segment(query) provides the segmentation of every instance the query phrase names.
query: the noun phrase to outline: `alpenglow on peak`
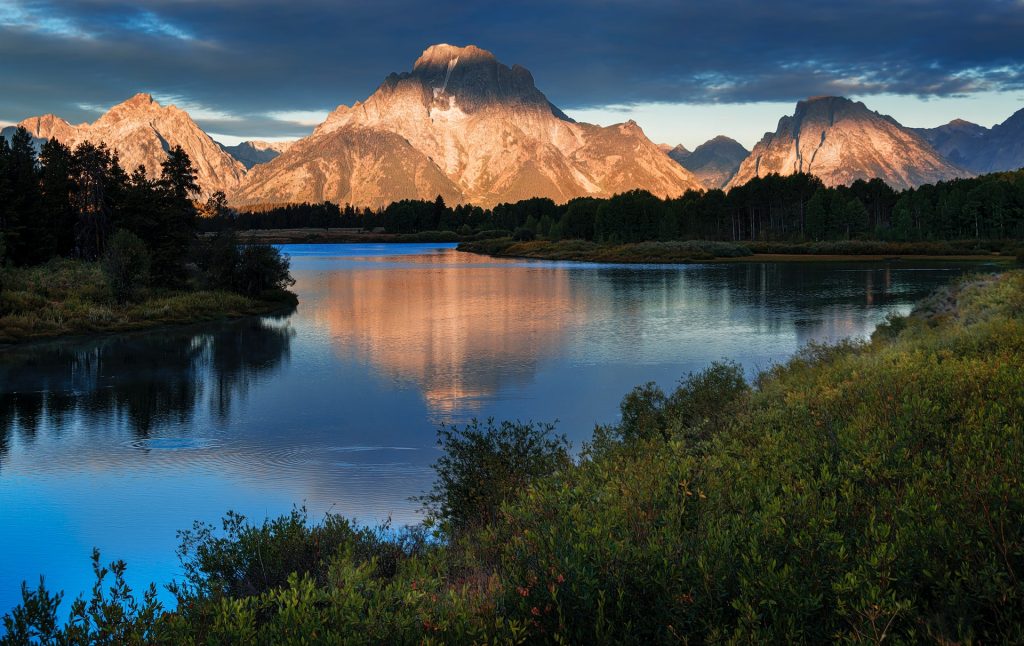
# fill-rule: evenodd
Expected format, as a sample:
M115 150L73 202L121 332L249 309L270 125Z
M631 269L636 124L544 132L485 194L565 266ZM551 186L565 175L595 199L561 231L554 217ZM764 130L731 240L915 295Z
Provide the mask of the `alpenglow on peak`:
M441 44L427 48L408 72L390 74L369 98L350 106L340 106L307 138L300 140L273 161L254 167L232 199L241 204L330 200L360 206L380 206L403 199L432 199L440 194L448 203L470 203L485 206L535 197L548 197L560 203L579 196L605 196L634 189L646 189L659 196L677 196L690 189L703 187L694 175L668 158L632 123L602 127L574 122L552 105L535 84L532 74L520 65L506 66L489 52L478 47Z

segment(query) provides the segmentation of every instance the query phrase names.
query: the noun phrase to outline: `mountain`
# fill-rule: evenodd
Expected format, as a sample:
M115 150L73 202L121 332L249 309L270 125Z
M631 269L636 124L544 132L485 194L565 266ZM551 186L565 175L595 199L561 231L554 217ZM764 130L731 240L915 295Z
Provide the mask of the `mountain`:
M720 135L700 145L692 153L680 144L667 152L670 157L695 174L706 188L723 188L735 174L749 153L741 144L728 137Z
M940 152L955 163L977 173L985 173L1016 170L1024 166L1024 109L1016 112L1005 121L990 129L973 123L957 119L937 128L924 128L916 130Z
M288 149L293 142L289 141L279 142L270 142L258 140L253 140L242 142L233 146L227 146L220 144L221 148L235 159L244 165L247 170L256 165L268 162L275 158Z
M118 152L122 167L129 172L142 164L150 177L159 177L167 150L179 144L189 156L197 170L197 179L205 197L218 190L229 191L237 186L245 174L245 167L229 155L200 128L187 113L172 105L163 107L148 94L138 94L126 101L113 107L92 124L73 125L52 114L26 119L19 123L36 138L43 140L54 138L72 147L84 141L101 142Z
M671 158L678 164L684 168L687 166L682 162L684 160L693 154L681 143L680 143L664 151Z
M913 130L922 136L937 151L953 163L970 170L977 170L974 161L986 144L986 137L990 132L988 128L960 119L955 119L947 124L934 128L917 128Z
M440 194L450 203L472 203L485 206L533 197L548 197L560 203L577 196L606 196L638 187L660 196L678 195L701 184L690 172L674 163L632 122L605 127L575 122L549 102L525 67L503 65L489 52L473 46L459 47L442 44L427 48L408 73L391 74L366 101L336 108L310 136L300 140L272 161L253 167L241 186L230 197L234 203L326 201L376 207L404 198L431 198Z
M755 177L772 173L787 174L806 172L818 176L828 186L849 184L858 179L880 178L894 188L899 189L970 175L970 172L947 161L920 134L902 126L892 118L870 110L862 103L839 97L817 97L798 102L794 115L781 118L775 133L767 133L743 162L726 187L740 186Z
M985 137L983 157L977 158L972 162L979 172L990 172L1016 170L1024 167L1024 108L1016 112L1005 121L994 126Z

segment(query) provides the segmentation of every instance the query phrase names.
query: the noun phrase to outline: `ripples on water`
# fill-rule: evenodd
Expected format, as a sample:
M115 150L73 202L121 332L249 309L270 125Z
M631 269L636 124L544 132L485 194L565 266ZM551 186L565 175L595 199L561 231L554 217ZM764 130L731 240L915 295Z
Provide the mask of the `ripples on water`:
M19 582L45 572L51 585L76 594L89 586L88 553L97 545L108 559L127 559L131 583L175 577L175 532L197 519L214 521L230 508L258 519L306 503L314 517L329 510L374 523L390 517L399 523L416 521L416 504L408 499L431 486L435 425L487 416L560 421L559 428L579 445L597 422L614 422L619 399L634 385L654 379L668 389L681 376L722 357L740 361L750 372L784 359L806 342L865 336L890 312L905 312L915 301L971 264L735 264L682 266L623 266L496 260L454 252L449 245L289 245L301 306L290 316L0 350L0 585L0 614L16 602Z

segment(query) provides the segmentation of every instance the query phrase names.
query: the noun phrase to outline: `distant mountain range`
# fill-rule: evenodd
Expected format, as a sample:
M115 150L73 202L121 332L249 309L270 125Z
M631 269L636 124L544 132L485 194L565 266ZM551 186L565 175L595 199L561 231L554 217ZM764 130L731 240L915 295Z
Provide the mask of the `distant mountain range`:
M290 141L280 142L270 142L258 140L252 140L242 142L233 146L226 146L221 144L222 149L245 166L247 170L257 165L269 162L287 150L295 142Z
M1024 109L1016 112L1003 122L990 129L961 119L956 119L945 125L928 129L916 129L916 132L926 139L935 149L954 163L976 173L984 173L1016 169L1024 165Z
M720 135L700 145L692 153L681 144L672 147L662 145L668 156L695 174L706 189L723 188L736 173L744 159L750 154L741 144L728 137Z
M729 137L719 136L690 151L683 146L654 145L634 121L603 127L574 121L547 100L525 68L501 64L491 53L473 46L436 45L427 49L408 72L390 75L366 101L336 108L309 136L294 142L247 141L231 147L218 144L183 110L158 104L149 94L140 94L112 108L93 123L74 125L52 114L22 120L38 146L51 137L73 146L83 141L104 142L117 151L126 170L142 165L155 177L169 147L181 145L196 165L204 196L221 189L235 205L328 200L375 208L405 198L431 199L440 194L450 203L472 203L486 206L533 197L548 197L560 203L579 196L603 196L638 188L662 197L679 195L690 189L732 188L769 173L812 172L829 186L878 177L897 189L981 173L1024 167L1024 109L990 129L958 119L937 128L913 129L843 97L815 97L798 103L793 114L784 117L750 152ZM1 133L9 138L15 128L7 126Z

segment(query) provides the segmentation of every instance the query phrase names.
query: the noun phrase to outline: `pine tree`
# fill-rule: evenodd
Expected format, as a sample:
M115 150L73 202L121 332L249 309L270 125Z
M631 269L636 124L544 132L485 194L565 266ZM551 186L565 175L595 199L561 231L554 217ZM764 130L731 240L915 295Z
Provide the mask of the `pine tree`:
M42 220L41 195L37 162L31 134L24 127L18 127L11 139L9 150L6 154L5 172L7 197L4 201L2 224L7 258L16 265L34 264L46 259L46 252L42 248L45 228Z
M42 204L47 232L47 257L54 256L70 257L74 252L75 246L74 230L76 217L72 201L75 187L72 177L73 156L69 147L54 139L50 139L43 145L40 156L40 162L42 166Z
M152 275L155 282L167 286L180 286L184 281L184 265L197 225L197 212L192 199L201 189L196 183L196 172L188 156L179 145L169 151L168 157L162 164L161 178L155 184L161 195L160 203L150 244L152 263Z

